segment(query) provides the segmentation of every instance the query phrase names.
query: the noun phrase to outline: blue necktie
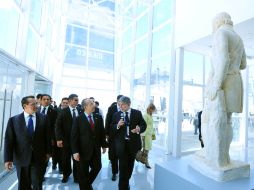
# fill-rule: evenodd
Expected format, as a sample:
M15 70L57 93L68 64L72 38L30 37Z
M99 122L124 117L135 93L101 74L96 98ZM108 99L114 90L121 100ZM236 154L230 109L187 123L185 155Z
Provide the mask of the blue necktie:
M46 113L46 107L44 107L41 113L45 115Z
M32 136L34 131L33 118L32 120L33 115L29 115L28 124L28 132L30 136Z

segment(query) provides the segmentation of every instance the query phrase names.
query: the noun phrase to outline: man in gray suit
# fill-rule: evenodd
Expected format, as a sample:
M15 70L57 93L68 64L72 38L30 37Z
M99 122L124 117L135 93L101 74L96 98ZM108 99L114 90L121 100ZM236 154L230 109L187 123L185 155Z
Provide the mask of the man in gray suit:
M42 190L43 165L50 155L50 131L49 122L47 116L36 112L36 101L34 96L27 96L22 98L21 103L24 110L21 114L16 115L10 118L8 122L5 134L4 156L5 168L8 170L12 170L13 162L17 169L18 185L19 190Z

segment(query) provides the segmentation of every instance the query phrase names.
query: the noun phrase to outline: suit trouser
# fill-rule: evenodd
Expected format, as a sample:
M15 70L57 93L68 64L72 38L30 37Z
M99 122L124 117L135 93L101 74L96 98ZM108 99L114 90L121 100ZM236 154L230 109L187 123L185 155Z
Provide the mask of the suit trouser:
M16 166L18 181L18 190L42 190L42 184L43 170L43 166L41 166L41 164L34 165L36 164L30 164L30 165L26 167Z
M116 153L114 141L112 138L109 143L109 151L108 155L109 153L109 158L111 162L112 172L112 174L117 174L118 172L118 163L119 159L116 155Z
M62 148L60 148L55 145L53 146L52 147L52 165L55 166L58 164L59 170L62 170Z
M90 190L92 184L96 178L102 166L101 161L101 155L100 151L98 151L94 150L94 153L91 159L89 160L82 160L78 162L78 176L79 186L80 190ZM90 171L89 169L90 167Z
M127 141L125 141L125 146L124 153L119 159L119 172L120 170L119 178L119 182L118 187L119 185L119 190L128 190L129 188L129 181L131 177L133 171L135 159L136 158L132 155L130 149L131 151L130 143Z
M65 177L69 177L73 171L73 174L74 181L78 181L78 178L77 163L72 157L71 148L67 147L63 147L65 148L62 148L62 166L63 176ZM71 165L71 158L73 161L73 167ZM73 168L73 170L71 169Z

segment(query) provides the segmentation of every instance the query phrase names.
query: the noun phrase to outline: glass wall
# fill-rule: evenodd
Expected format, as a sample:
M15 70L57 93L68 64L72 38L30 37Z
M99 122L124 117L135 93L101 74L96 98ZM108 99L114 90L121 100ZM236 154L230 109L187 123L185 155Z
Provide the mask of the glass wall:
M0 48L3 49L13 55L15 55L16 51L16 44L18 31L19 19L20 16L16 8L15 9L15 4L13 4L10 2L5 1L5 2L0 3L0 28Z
M210 64L210 62L205 62L204 56L199 54L186 51L184 51L184 57L183 80L183 84L182 117L182 130L181 151L184 152L195 150L201 148L199 141L199 136L196 123L198 118L197 117L197 113L202 110L203 106L203 89L205 85L205 79L209 70L206 70L206 68L211 68L205 66Z
M93 96L96 100L100 102L100 107L105 113L109 105L115 100L114 93L115 88L114 83L115 53L114 55L115 47L115 36L114 19L115 3L112 1L86 1L78 2L70 4L69 9L65 35L64 64L62 75L62 80L60 85L64 87L59 89L62 96L67 96L72 93L77 93L81 100L84 98Z
M170 105L168 105L169 100L170 66L172 58L171 53L172 44L173 10L174 10L173 5L174 1L154 1L152 4L140 1L127 1L123 1L124 6L117 7L117 14L121 14L120 21L121 30L117 36L121 37L117 40L120 42L117 46L121 51L121 60L119 72L121 72L119 89L120 93L131 97L132 101L132 107L145 112L148 103L153 102L158 110L154 116L154 124L157 134L157 139L154 143L158 147L162 147L163 149L167 149L167 141L169 128L168 123L167 116Z
M26 70L14 64L10 63L2 58L2 54L0 54L0 111L0 127L0 172L1 174L4 170L3 154L4 146L4 136L6 128L7 123L9 118L10 117L19 113L21 113L22 109L21 104L20 106L21 99L25 93L25 89L27 88L26 84L28 73Z

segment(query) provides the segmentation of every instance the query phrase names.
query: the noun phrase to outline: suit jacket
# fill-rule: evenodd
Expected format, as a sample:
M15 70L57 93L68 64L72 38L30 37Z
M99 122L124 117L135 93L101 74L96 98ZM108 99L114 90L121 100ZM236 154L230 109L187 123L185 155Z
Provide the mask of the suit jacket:
M47 112L47 114L46 114L48 117L50 123L51 135L52 140L55 140L55 124L57 116L57 111L52 107L54 106L49 106ZM37 111L39 113L40 113L41 107L42 106L40 106Z
M56 124L55 130L55 134L57 142L58 141L62 140L64 144L64 148L71 148L71 141L70 139L71 135L71 131L73 123L73 120L71 111L69 107L63 109L62 110L58 116L56 120L55 126ZM77 108L78 114L82 113L80 112L82 111Z
M140 133L143 133L146 129L146 125L147 127L145 120L144 120L141 112L137 110L133 109L131 109L130 119L130 123L129 130L130 138L129 142L130 144L131 150L130 150L133 157L135 157L138 150L141 150L141 139L140 134L132 133L131 130L136 128L137 124L140 128ZM121 111L118 112L113 115L113 120L111 124L114 131L115 141L116 152L118 157L120 157L123 155L125 148L125 140L126 130L125 126L118 129L117 128L117 124L121 118Z
M38 164L41 164L45 162L47 154L50 154L51 147L49 122L47 116L36 112L36 125L33 137L29 136L24 116L24 113L22 113L17 115L10 118L8 122L5 134L4 157L5 162L9 161L13 161L15 165L23 167L28 166L31 162L33 155L33 161Z
M117 104L115 101L108 109L106 117L105 125L105 129L106 135L110 136L110 137L112 136L111 131L112 131L111 128L111 123L113 119L113 116L117 111L118 113Z
M71 134L71 142L73 155L75 153L79 153L81 161L86 159L86 161L91 160L93 155L94 151L97 151L100 155L101 153L101 147L107 147L105 136L105 132L104 127L103 120L101 116L97 114L93 114L94 124L94 131L92 131L90 124L85 114L83 113L77 117L74 123Z

